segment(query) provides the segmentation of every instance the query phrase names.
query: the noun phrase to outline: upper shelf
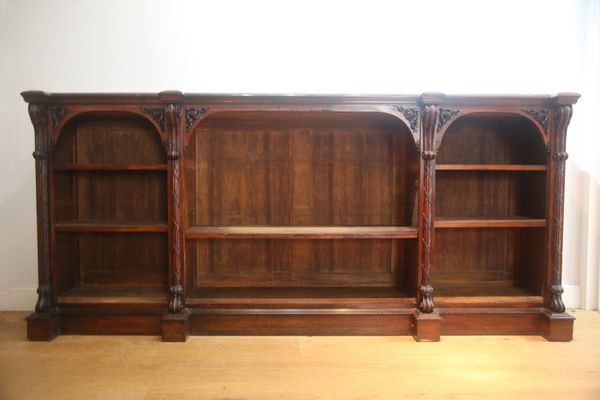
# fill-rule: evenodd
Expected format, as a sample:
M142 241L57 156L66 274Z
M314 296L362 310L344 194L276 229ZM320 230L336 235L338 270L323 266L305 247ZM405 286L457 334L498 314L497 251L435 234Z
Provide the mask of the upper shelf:
M214 226L196 226L186 229L185 234L186 238L193 239L394 239L417 238L417 228L406 226L230 226L226 227Z
M516 164L436 164L436 171L547 171L547 165L538 165Z
M500 217L485 217L463 218L458 218L438 217L434 224L435 228L525 228L546 227L546 220L538 218L531 218L516 216L502 216Z

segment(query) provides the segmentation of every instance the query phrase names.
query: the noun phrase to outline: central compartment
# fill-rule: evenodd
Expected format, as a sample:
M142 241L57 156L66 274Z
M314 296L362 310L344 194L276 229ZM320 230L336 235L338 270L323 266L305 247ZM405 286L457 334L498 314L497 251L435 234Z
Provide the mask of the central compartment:
M380 113L340 112L226 112L210 115L193 131L185 151L186 217L186 262L188 277L188 293L190 298L245 296L303 297L303 287L314 298L316 289L319 296L382 297L414 296L417 257L416 196L418 185L418 153L410 132L402 121L391 115Z

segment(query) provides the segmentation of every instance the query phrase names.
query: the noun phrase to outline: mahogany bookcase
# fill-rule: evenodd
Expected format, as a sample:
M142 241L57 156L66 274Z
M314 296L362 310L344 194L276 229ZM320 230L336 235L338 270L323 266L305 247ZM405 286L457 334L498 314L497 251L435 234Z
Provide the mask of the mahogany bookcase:
M35 312L27 318L29 340L50 340L58 334L160 334L165 341L185 341L188 335L226 335L323 334L412 335L419 341L436 341L444 334L532 334L556 341L572 340L573 321L561 299L561 260L566 132L578 94L564 93L553 96L457 96L429 93L418 96L210 95L168 91L155 94L53 94L31 90L23 93L35 131L39 288Z

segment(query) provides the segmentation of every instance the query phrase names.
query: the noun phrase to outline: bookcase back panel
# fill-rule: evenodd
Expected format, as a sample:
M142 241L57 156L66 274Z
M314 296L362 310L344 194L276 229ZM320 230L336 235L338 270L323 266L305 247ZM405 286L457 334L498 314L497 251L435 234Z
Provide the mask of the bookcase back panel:
M122 222L133 221L167 221L167 188L165 171L121 171L101 172L56 173L55 184L57 189L56 202L56 218L57 222L76 220L117 220Z
M436 229L435 248L433 255L433 270L432 274L434 285L445 286L477 285L482 284L479 295L485 295L485 283L494 282L502 283L508 287L524 287L540 295L543 281L545 229L496 229Z
M188 225L276 225L291 226L314 225L321 226L334 225L410 225L415 193L414 185L417 173L417 154L412 138L400 122L387 115L346 115L346 119L324 113L258 113L236 113L235 117L219 116L203 122L195 131L187 148L185 169Z
M538 171L534 172L462 171L437 171L436 176L436 197L435 208L437 217L516 217L545 218L546 178L546 173Z
M438 153L437 162L443 164L545 164L547 155L543 141L536 127L524 117L510 114L487 114L479 113L462 117L450 125L444 136Z
M168 259L166 235L138 233L134 234L106 233L64 234L59 233L56 241L57 255L56 259L58 269L63 276L61 286L65 290L78 285L92 285L157 286L165 286L167 282Z
M344 286L391 286L403 285L404 273L407 258L414 257L416 246L416 240L284 240L187 240L187 260L190 276L194 276L193 287L219 287L238 286L253 287L276 286Z

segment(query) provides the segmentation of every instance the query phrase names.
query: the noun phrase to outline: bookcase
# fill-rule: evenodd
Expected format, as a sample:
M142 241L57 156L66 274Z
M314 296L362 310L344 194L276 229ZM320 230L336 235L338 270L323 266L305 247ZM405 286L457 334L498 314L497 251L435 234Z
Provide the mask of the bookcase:
M555 341L571 341L573 321L561 301L561 259L566 131L578 94L564 93L554 96L452 96L429 92L420 96L204 95L169 91L156 94L54 94L32 91L23 92L35 130L39 288L35 311L28 319L29 340L50 340L58 334L157 334L167 341L184 341L188 335L341 334L411 335L418 341L435 341L445 334L533 334Z

